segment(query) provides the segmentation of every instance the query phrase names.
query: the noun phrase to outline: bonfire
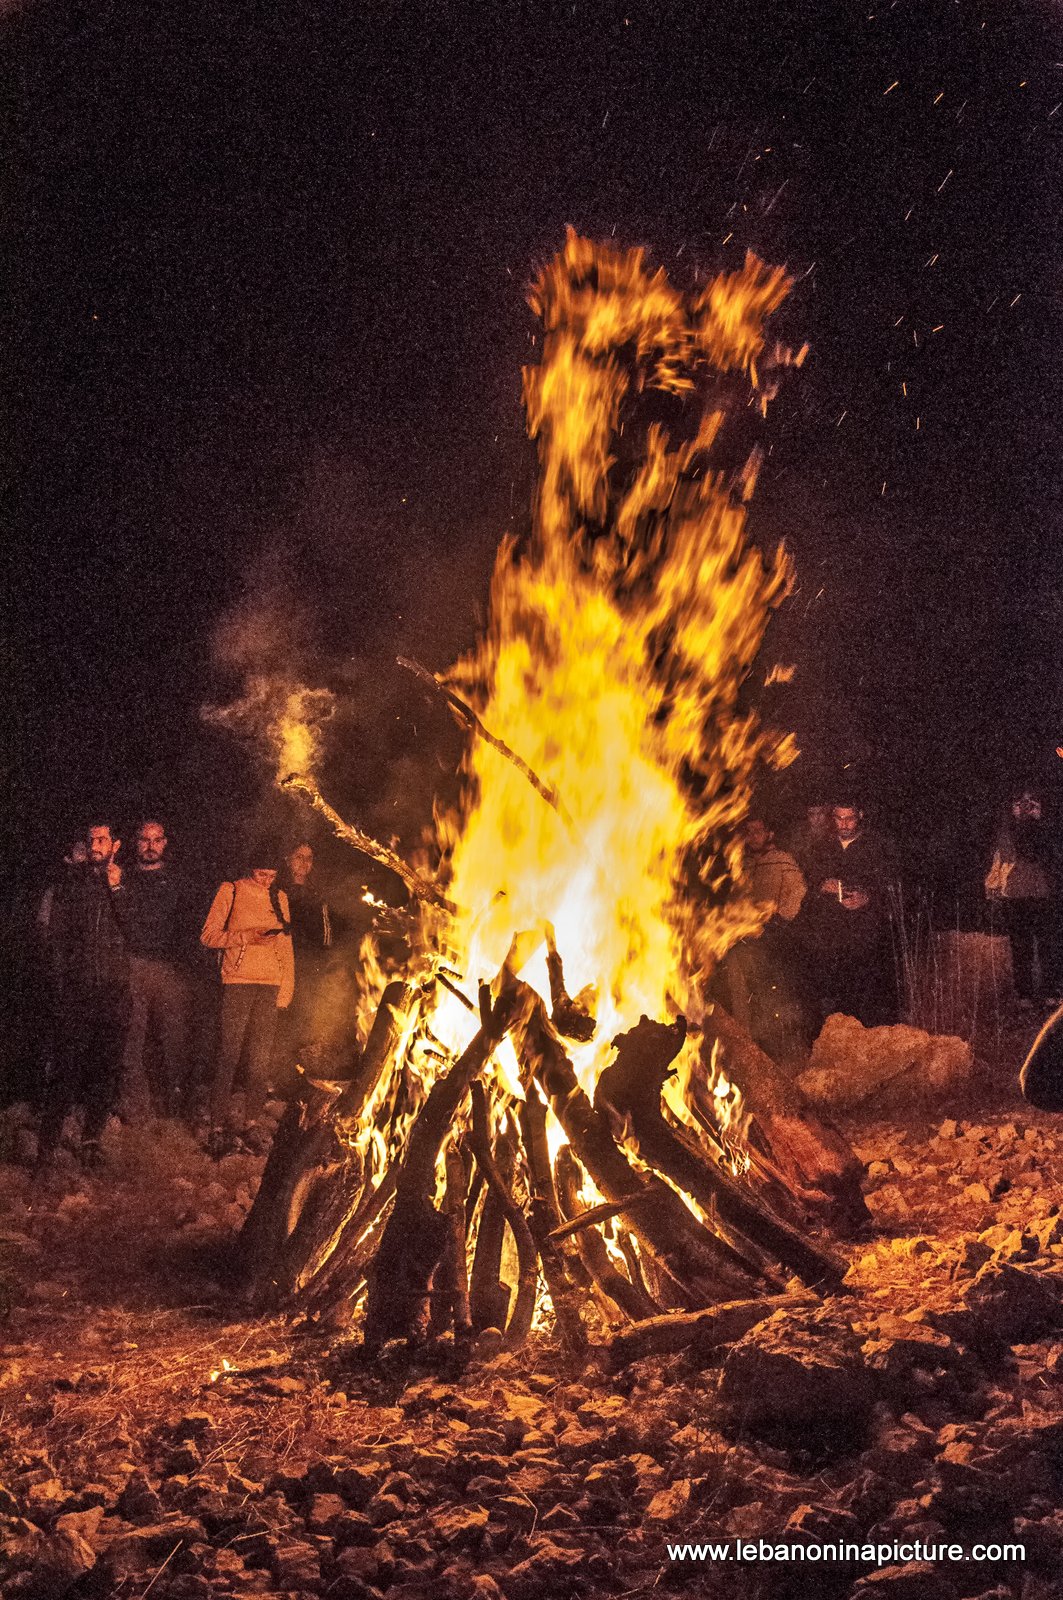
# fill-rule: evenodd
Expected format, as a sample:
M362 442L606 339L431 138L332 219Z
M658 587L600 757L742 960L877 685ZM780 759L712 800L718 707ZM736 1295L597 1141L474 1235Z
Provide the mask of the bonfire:
M783 768L797 753L789 735L763 725L742 698L772 613L789 591L792 571L782 547L767 556L747 536L746 507L756 481L757 454L724 471L732 430L771 398L782 370L802 358L767 337L766 324L790 289L786 274L748 255L742 269L682 291L643 254L570 236L531 290L542 325L541 362L525 371L525 409L541 462L533 528L526 540L505 539L496 558L485 637L446 672L402 661L468 730L462 803L436 819L435 852L415 866L339 816L305 765L279 774L355 848L396 869L409 891L398 969L371 939L363 951L363 1048L342 1078L310 1079L281 1122L242 1242L249 1292L261 1303L298 1305L313 1317L361 1327L367 1347L443 1336L465 1349L515 1346L548 1325L574 1356L605 1326L616 1353L735 1338L774 1305L798 1305L838 1286L844 1269L818 1232L863 1216L859 1164L837 1131L816 1117L785 1076L705 993L706 979L735 941L758 932L764 912L740 893L741 828L758 768ZM286 701L278 734L285 753L309 749L297 693Z

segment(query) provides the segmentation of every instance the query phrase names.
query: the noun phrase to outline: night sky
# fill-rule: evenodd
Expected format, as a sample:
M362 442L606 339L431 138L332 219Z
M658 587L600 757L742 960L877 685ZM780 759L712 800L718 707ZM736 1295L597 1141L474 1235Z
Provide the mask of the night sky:
M186 838L230 823L253 789L246 751L200 723L199 705L228 691L211 653L219 620L268 589L304 659L350 697L329 777L337 804L379 824L399 773L407 798L452 765L457 744L444 716L388 665L404 649L442 668L473 634L500 532L527 524L535 469L520 409L520 364L534 355L526 286L572 224L586 233L644 245L682 282L738 263L749 246L798 278L778 331L812 353L773 405L763 437L770 450L751 518L758 539L786 538L798 564L798 591L776 628L775 652L800 670L777 710L798 728L806 775L848 773L895 832L971 815L1020 769L1062 775L1060 524L1063 513L1063 12L1053 5L971 3L484 6L39 3L2 10L5 65L19 92L9 216L18 266L8 390L17 492L8 673L13 820L5 844L45 873L89 810L166 810Z

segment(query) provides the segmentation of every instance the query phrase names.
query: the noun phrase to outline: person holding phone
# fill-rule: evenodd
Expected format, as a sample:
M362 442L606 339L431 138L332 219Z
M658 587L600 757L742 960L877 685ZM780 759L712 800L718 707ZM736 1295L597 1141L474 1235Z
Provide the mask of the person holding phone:
M78 1105L84 1109L80 1149L82 1163L87 1169L99 1164L99 1144L116 1092L129 1014L129 963L125 938L115 914L114 899L123 878L118 858L121 846L109 822L94 822L85 830L86 860L76 864L55 887L46 924L40 925L45 944L53 1043L51 1068L42 1099L36 1171L41 1180L52 1174L66 1118Z
M218 1045L211 1088L209 1149L218 1156L241 1136L233 1121L233 1090L242 1060L244 1067L244 1131L260 1118L269 1085L269 1073L278 1013L290 1005L294 990L294 963L289 906L285 893L276 886L281 851L273 841L257 841L249 853L248 869L242 877L219 886L200 935L201 945L221 953L222 996Z

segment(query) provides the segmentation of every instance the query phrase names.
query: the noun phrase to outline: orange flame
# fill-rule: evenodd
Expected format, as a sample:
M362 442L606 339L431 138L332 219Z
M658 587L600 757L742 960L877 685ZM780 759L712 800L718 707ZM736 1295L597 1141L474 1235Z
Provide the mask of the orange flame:
M763 729L738 703L772 610L788 592L792 574L782 547L767 558L747 539L745 507L756 463L729 479L711 468L709 454L726 422L720 374L741 374L766 399L764 372L794 358L777 349L766 362L763 323L788 292L789 279L749 255L741 271L718 278L697 296L683 295L644 256L569 235L564 251L542 273L530 297L546 328L542 363L524 373L529 429L539 442L541 474L533 537L524 546L505 540L495 567L487 637L451 674L488 726L561 796L568 819L546 805L515 766L482 738L470 747L465 809L440 823L440 840L450 857L452 897L462 909L447 934L469 983L497 972L515 936L552 922L570 991L593 989L599 1025L595 1039L573 1052L584 1086L592 1087L615 1033L650 1015L698 1010L697 984L736 939L758 930L764 914L734 890L740 863L739 831L758 761L783 766L797 754L791 739ZM640 409L655 390L683 410L687 437L676 442L658 421L642 430L641 460L625 467L622 454L640 433ZM458 1004L443 997L432 1028L456 1048L476 1024ZM545 949L540 945L523 974L547 996Z

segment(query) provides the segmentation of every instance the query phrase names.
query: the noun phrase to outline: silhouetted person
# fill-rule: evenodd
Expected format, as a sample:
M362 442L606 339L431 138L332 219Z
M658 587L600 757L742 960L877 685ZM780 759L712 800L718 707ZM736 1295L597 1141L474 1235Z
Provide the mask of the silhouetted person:
M797 928L807 956L809 976L819 997L822 1015L838 1010L870 1026L896 1021L896 986L892 955L888 945L890 868L883 839L865 825L862 811L852 804L836 804L832 809L832 835L808 855L809 890Z
M160 1114L175 1114L181 1103L187 1071L186 1052L190 998L187 964L194 935L185 880L166 860L168 838L160 821L149 819L141 823L136 836L136 861L114 892L114 910L126 938L129 955L131 1012L123 1059L120 1107L126 1115L139 1119L151 1114L153 1098ZM146 1046L150 1035L156 1036L161 1054L162 1081L153 1097L145 1060Z
M728 953L719 969L723 998L732 1015L768 1053L779 1059L800 1054L810 1042L811 1029L805 1013L811 1010L802 993L800 956L791 939L790 925L797 916L806 894L806 882L792 854L775 846L773 832L761 818L751 816L744 825L744 861L739 890L768 911L768 919L758 934L742 939Z
M985 881L987 897L1000 905L1011 949L1014 989L1021 1006L1029 1009L1041 1003L1046 995L1058 997L1063 981L1059 919L1059 868L1055 845L1039 796L1029 787L1014 794L995 836L993 860Z
M314 853L311 845L304 840L296 844L286 857L279 882L287 897L295 962L295 984L292 1004L279 1023L275 1059L279 1087L287 1093L294 1087L296 1065L310 1069L321 1032L321 1008L324 1002L323 989L328 961L333 942L332 915L328 904L314 883Z
M51 1072L42 1097L37 1171L45 1176L53 1165L67 1115L78 1106L85 1108L80 1152L85 1166L94 1165L115 1093L128 1018L128 956L124 938L112 904L123 875L116 859L120 847L108 823L95 823L86 832L87 861L71 867L53 889L46 924L42 925L49 979L53 1041Z

